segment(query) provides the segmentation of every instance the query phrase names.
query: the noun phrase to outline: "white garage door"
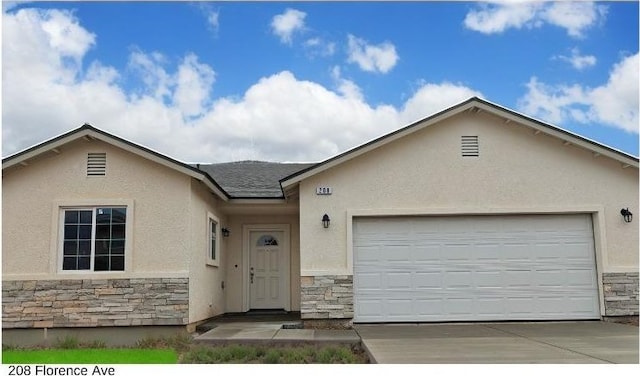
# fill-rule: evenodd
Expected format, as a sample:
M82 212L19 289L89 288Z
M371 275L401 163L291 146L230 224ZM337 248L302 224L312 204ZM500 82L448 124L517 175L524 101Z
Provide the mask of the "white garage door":
M363 322L526 320L584 319L600 318L591 217L586 214L575 215L541 215L430 217L354 218L353 230L355 322Z

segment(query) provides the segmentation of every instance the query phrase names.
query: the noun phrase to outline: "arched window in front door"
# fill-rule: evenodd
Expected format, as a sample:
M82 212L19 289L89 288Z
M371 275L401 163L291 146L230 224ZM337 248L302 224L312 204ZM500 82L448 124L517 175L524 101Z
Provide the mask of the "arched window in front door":
M276 246L279 244L278 243L277 239L270 235L262 235L257 241L256 245L261 247L262 246Z

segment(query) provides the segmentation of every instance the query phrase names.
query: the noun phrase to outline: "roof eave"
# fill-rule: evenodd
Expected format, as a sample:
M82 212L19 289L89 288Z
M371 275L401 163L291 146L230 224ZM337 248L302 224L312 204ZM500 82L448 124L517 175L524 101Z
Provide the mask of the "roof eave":
M469 99L451 107L410 124L391 133L382 136L314 165L279 180L284 193L297 185L303 180L370 151L436 123L466 111L473 109L483 110L503 118L512 120L544 133L552 135L565 141L582 147L600 155L606 156L620 162L625 166L640 167L638 158L629 154L544 122L476 97Z
M427 126L468 110L474 106L473 104L475 97L474 97L423 119L417 121L388 134L382 136L348 150L340 154L279 180L284 191L290 187L311 176L321 172L387 144L395 140L422 129Z
M96 128L88 124L84 124L83 126L61 135L14 154L3 159L2 166L3 170L22 163L22 164L33 158L43 154L49 151L57 149L64 145L82 138L87 138L87 140L96 139L115 146L174 170L178 171L204 183L211 191L226 202L230 197L228 193L208 174L195 168L160 153L121 138Z

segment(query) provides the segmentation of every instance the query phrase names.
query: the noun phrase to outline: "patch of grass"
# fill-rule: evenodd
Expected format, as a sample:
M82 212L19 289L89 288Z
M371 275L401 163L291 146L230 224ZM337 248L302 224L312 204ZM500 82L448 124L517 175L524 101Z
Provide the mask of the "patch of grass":
M156 348L168 348L173 349L179 352L185 351L190 348L192 342L192 338L189 334L185 333L180 333L173 336L167 337L148 337L141 340L137 341L136 346L138 348L144 348L149 349Z
M80 342L76 337L72 336L66 336L62 338L59 338L61 337L56 338L54 345L55 348L62 349L76 349L80 347Z
M280 358L282 357L282 351L281 351L274 349L269 349L264 356L264 361L262 362L269 364L276 364L280 362Z
M101 349L57 349L35 350L15 350L3 351L2 356L2 362L5 364L173 364L177 363L177 355L175 351L168 349Z
M255 363L278 364L302 364L315 363L328 364L367 363L368 359L361 350L347 346L314 346L310 345L298 346L272 346L268 347L259 345L236 345L214 346L199 345L193 347L182 355L180 363L206 363L210 364L231 363L238 364Z

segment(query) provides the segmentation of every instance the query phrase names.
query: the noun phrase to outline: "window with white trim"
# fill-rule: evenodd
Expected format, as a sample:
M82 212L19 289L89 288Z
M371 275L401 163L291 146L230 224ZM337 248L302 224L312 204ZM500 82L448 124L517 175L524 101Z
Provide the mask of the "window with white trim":
M125 271L125 250L127 211L126 207L101 207L62 208L62 215L63 228L62 233L62 241L61 270L66 271Z
M220 231L218 219L209 212L207 217L208 221L207 234L207 264L214 266L219 266L220 251L219 240L220 236L219 235Z

